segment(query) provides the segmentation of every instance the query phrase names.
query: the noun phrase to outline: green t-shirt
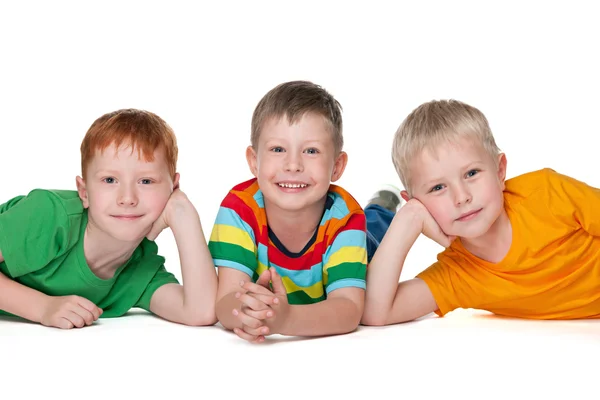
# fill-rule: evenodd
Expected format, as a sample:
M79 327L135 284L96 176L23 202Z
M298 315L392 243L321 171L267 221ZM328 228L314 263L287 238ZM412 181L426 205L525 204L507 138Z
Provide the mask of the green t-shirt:
M83 247L83 239L88 220L86 208L84 209L76 191L43 190L37 189L32 191L26 196L18 196L0 205L0 250L5 261L0 263L0 272L22 284L52 296L77 295L88 299L103 309L102 318L121 316L135 306L149 311L151 297L156 289L167 283L178 283L174 275L166 271L163 257L157 254L158 247L155 243L144 238L127 263L119 268L111 279L101 279L92 272L86 262ZM11 315L4 311L0 310L0 315Z

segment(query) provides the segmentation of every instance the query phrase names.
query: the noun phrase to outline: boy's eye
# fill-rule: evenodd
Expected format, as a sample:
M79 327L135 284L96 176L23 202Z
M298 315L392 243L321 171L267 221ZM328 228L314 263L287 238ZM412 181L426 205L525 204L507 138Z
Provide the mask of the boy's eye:
M142 178L141 183L145 185L153 183L152 182L152 180L150 179L143 179Z
M479 170L473 169L474 170L470 170L466 175L467 177L471 177L475 175L479 172Z
M308 154L317 154L319 153L318 149L314 148L310 148L305 150L305 152Z
M103 179L104 182L110 184L115 183L115 179L112 177L108 177Z
M434 192L439 191L443 189L443 185L439 184L440 185L437 185L431 188L430 192Z
M272 152L276 152L277 153L282 152L285 150L281 147L277 146L271 149Z

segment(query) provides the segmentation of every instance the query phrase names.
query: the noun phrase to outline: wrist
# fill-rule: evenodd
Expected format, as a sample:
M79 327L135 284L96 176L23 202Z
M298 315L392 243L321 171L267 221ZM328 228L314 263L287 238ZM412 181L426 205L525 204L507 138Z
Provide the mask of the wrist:
M407 204L402 207L396 214L396 216L412 226L422 227L428 213L427 209L420 203L410 200Z
M188 201L182 201L181 203L173 204L169 214L168 226L174 231L182 228L179 227L194 223L199 223L199 216L194 206Z
M282 319L284 321L280 321L280 325L278 331L274 332L282 335L290 336L294 336L293 327L293 322L295 319L295 315L298 310L299 305L287 305L285 314Z
M38 323L42 323L42 321L46 312L46 309L48 309L49 304L52 299L52 297L42 293L40 295L32 308L33 311L31 316L33 321Z

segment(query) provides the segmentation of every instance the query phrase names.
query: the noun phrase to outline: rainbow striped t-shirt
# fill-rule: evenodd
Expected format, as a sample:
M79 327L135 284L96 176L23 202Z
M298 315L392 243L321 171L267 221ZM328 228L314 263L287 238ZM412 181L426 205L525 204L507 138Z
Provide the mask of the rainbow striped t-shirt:
M352 196L341 187L331 184L320 224L313 237L300 253L290 253L268 228L262 193L255 178L234 186L222 202L209 241L209 247L215 266L234 268L247 274L255 283L260 273L273 266L282 278L290 304L309 304L319 302L326 299L328 293L340 288L351 287L366 288L367 251L366 246L366 222L364 211Z

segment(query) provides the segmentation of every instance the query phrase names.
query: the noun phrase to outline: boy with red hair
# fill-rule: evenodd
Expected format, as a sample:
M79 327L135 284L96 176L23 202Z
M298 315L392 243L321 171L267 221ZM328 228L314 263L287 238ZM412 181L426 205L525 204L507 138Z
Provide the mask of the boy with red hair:
M212 325L216 322L215 305L217 278L211 256L208 250L197 211L185 194L179 189L179 175L176 171L178 150L174 133L164 120L150 112L132 109L123 109L103 115L92 124L81 145L82 161L82 176L76 178L77 191L35 189L28 194L15 197L0 206L0 315L15 315L44 325L67 329L90 325L100 317L119 317L134 307L142 308L170 321L188 325ZM160 232L168 226L173 232L179 252L184 285L180 285L175 277L165 269L164 262L154 241Z

